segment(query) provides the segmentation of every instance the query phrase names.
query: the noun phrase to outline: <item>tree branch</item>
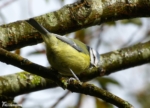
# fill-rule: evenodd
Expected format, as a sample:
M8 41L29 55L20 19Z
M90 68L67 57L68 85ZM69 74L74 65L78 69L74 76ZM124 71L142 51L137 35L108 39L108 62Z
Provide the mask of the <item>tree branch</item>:
M53 79L51 80L57 81L59 76L58 74L58 78L54 73L53 75L53 71L49 69L35 63L33 63L30 61L24 58L23 58L20 56L14 53L12 53L8 51L1 48L0 49L0 61L4 62L5 63L10 64L14 66L18 67L24 70L32 73L43 77L46 78Z
M100 66L91 70L90 71L81 73L78 77L79 77L81 81L87 81L96 77L107 75L114 72L136 66L148 63L150 62L150 51L149 47L150 45L150 41L147 41L149 42L139 44L126 48L125 48L104 54L101 54L100 57ZM8 64L11 64L34 74L41 76L45 78L49 78L55 81L57 81L58 80L60 76L58 75L56 76L53 71L37 64L30 62L32 61L27 60L16 54L11 53L1 48L0 49L0 61L4 62Z
M105 101L117 106L119 108L133 108L133 106L129 103L120 98L105 90L101 89L97 87L92 84L83 83L81 84L80 82L76 81L72 81L71 83L70 81L70 85L69 83L67 89L68 89L73 92L76 92L90 95L96 97L97 97L104 100Z
M57 11L34 18L39 22L46 28L50 31L55 33L62 34L68 33L74 31L87 27L100 24L104 22L115 20L131 18L140 17L146 17L150 16L150 2L145 0L138 0L138 2L133 0L129 2L120 2L120 0L113 1L104 1L102 2L98 0L85 0L84 2L80 2L65 6L61 9ZM146 42L148 43L136 45L132 47L119 50L105 54L101 55L101 63L99 68L96 68L87 73L88 72L82 73L79 77L83 80L88 80L95 77L100 76L106 75L116 71L147 63L150 61L150 52L149 45L150 47L150 42ZM42 42L42 40L39 33L28 25L23 21L19 21L17 22L1 26L0 29L1 36L0 37L0 47L2 47L9 50L13 50L19 48L29 45L38 44L36 43ZM28 60L21 57L17 55L11 53L1 48L0 49L0 59L1 61L18 67L35 74L39 75L43 77L52 79L54 81L66 81L66 78L60 79L48 69L39 65L33 63ZM106 101L114 104L119 107L124 108L126 105L126 108L131 108L132 106L121 99L94 86L90 84L82 84L76 81L73 81L67 85L67 88L72 91L87 94L98 97Z
M4 88L5 89L0 89L0 95L2 95L12 97L26 93L27 93L39 90L50 88L57 87L57 84L52 81L52 80L41 77L27 72L22 72L18 73L9 75L3 76L0 77L0 88Z
M126 19L138 17L149 17L150 15L150 1L146 0L130 0L130 2L123 1L117 0L113 1L105 0L99 1L101 0L84 0L84 2L78 2L68 5L65 6L59 10L36 17L35 19L47 29L52 32L55 33L63 35L64 34L76 31L77 30L95 25L99 25L102 23L110 21L114 21L122 19ZM12 50L26 46L31 45L33 45L42 42L42 39L39 33L25 22L26 21L19 21L5 25L1 25L0 28L0 35L1 33L0 40L0 47L1 47L8 50Z
M70 91L67 91L64 95L59 98L51 107L51 108L55 108L64 98L70 94Z
M80 80L89 80L89 79L104 75L106 75L118 70L128 68L135 66L136 66L150 62L150 50L149 45L150 47L150 41L145 43L144 43L132 46L133 47L126 48L108 53L101 55L101 61L99 69L96 68L92 70L89 72L84 72L79 76ZM33 63L28 60L25 59L16 54L11 53L1 48L0 49L0 60L9 64L11 64L18 67L35 74L42 76L42 77L51 78L53 81L58 82L58 81L66 83L68 78L57 77L53 72L46 68L39 65ZM84 84L76 83L72 85L72 83L66 84L67 89L77 92L86 94L86 93L93 96L95 96L97 95L92 93L94 92L95 94L97 91L90 92L90 91L87 92L86 90L91 89L87 86L84 90ZM106 101L114 104L114 103L113 98L111 101L108 99L100 95L99 99L100 98ZM115 102L115 105L121 106L120 105L119 103L116 104ZM94 89L95 91L96 89L94 85L94 87L92 86ZM91 85L89 85L90 88ZM98 93L97 96L99 96ZM79 84L79 88L78 86Z
M9 63L20 68L30 72L34 74L36 74L47 78L51 78L56 83L60 84L60 82L64 84L66 84L66 86L65 86L67 89L72 91L75 92L87 94L93 96L95 96L115 105L122 108L132 108L132 105L131 105L118 97L117 97L110 93L95 86L90 84L83 84L79 82L75 81L70 82L72 83L67 83L68 79L68 78L61 77L57 77L53 72L50 72L50 70L39 65L33 63L26 59L25 59L18 55L5 50L1 48L0 49L0 60L9 64ZM37 79L35 82L36 85L37 81ZM63 85L59 85L62 87L63 87ZM19 93L20 95L20 91L16 93ZM11 91L7 92L10 93L10 92ZM12 89L11 87L10 90Z
M150 47L150 41L144 43L140 43L136 45L129 47L118 50L103 54L100 55L100 66L94 70L94 69L89 72L81 73L79 77L81 79L79 80L86 81L92 79L96 77L107 75L108 75L117 71L119 71L125 69L131 68L137 66L145 64L150 62L150 50L149 45Z

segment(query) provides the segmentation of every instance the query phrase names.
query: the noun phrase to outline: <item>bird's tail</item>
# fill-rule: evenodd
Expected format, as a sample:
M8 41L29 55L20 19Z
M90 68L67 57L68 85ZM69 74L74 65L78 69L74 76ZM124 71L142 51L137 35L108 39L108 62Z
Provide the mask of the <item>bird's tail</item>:
M32 18L29 19L25 21L27 22L32 26L39 32L42 34L43 35L41 35L43 39L46 44L46 47L47 45L49 49L50 48L56 45L58 39L56 37L53 33L51 33L47 30L34 19Z
M35 20L36 19L31 18L25 21L27 22L36 29L42 34L46 36L48 36L46 35L50 32L48 31Z

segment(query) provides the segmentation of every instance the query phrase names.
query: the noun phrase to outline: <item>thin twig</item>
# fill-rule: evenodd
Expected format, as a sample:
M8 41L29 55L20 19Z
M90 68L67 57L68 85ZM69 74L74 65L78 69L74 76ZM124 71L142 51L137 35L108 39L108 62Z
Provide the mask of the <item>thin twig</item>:
M51 108L55 108L67 95L70 94L70 91L67 91L63 96L58 99L56 103L53 103L55 104L50 107Z
M4 3L4 4L0 6L0 10L1 9L6 6L12 3L13 2L17 0L11 0Z

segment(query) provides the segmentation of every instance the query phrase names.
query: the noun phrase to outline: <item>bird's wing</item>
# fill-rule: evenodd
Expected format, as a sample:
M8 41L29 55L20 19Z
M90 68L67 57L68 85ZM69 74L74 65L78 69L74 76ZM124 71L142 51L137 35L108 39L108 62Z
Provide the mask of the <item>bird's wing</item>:
M91 66L97 67L99 65L100 61L100 56L97 50L92 49L94 48L89 47L88 50L90 53L90 60Z
M82 52L83 52L82 48L75 43L73 39L68 38L64 36L62 36L56 35L57 38L65 43L69 44L71 46L77 50L77 51Z

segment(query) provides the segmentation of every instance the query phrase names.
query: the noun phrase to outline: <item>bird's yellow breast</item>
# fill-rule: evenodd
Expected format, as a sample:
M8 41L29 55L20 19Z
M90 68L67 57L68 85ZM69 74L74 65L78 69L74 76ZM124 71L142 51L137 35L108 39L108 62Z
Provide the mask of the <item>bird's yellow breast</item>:
M75 74L80 74L82 72L86 71L86 69L88 69L90 65L90 59L89 55L78 51L71 46L59 40L58 41L55 45L50 47L51 46L47 46L47 57L52 67L57 70L63 75L72 75L69 69L69 68L73 70ZM52 49L49 49L50 48Z

